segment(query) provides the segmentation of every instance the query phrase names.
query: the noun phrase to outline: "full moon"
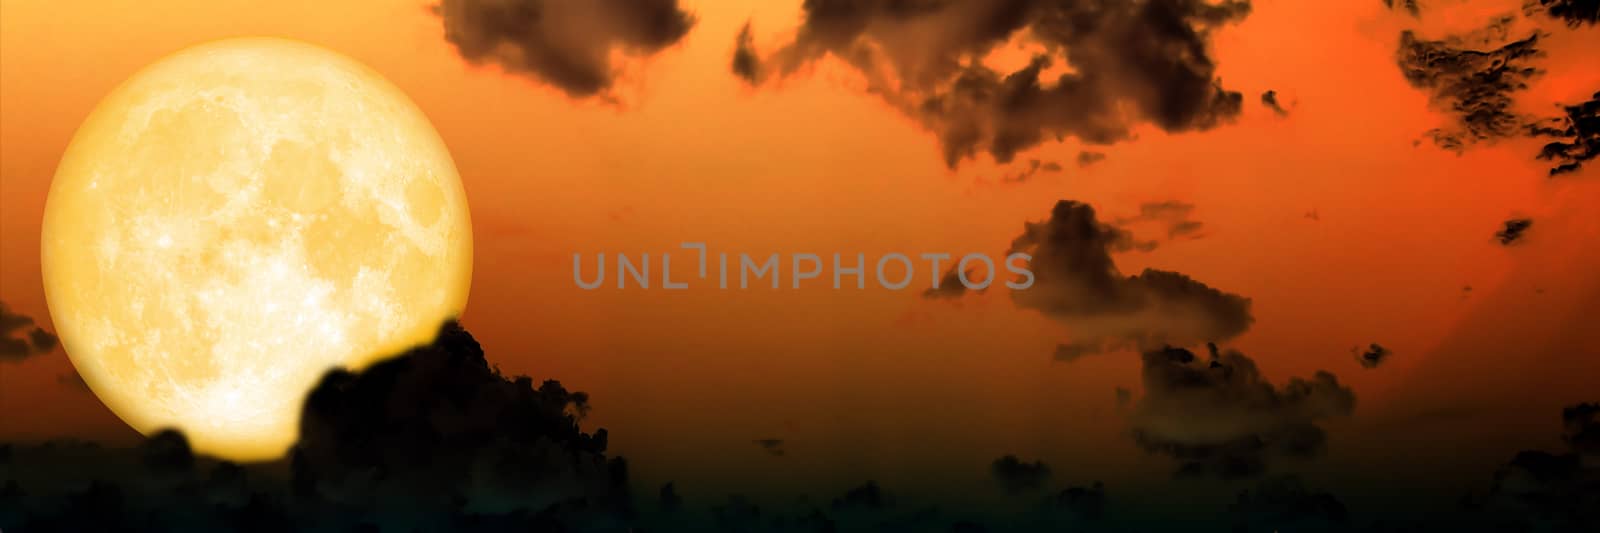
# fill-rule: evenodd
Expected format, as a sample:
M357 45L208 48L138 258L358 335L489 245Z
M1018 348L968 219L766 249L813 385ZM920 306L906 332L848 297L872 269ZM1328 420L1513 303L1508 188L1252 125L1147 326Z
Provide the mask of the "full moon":
M465 192L445 146L422 112L395 86L354 60L311 45L277 39L234 39L188 48L143 69L108 95L80 126L64 155L49 191L42 229L43 280L51 317L73 364L94 393L123 420L145 434L171 427L183 431L196 449L238 461L280 456L296 438L303 398L324 373L335 367L360 368L431 339L441 323L464 310L470 282L472 246Z

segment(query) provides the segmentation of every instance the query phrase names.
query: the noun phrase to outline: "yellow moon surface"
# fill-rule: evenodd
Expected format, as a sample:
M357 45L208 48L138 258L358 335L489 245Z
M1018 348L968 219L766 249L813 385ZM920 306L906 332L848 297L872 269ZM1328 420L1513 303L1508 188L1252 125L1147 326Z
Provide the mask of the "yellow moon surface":
M441 323L463 311L471 281L471 230L464 190L447 149L420 109L382 76L347 57L310 45L277 39L233 39L185 49L140 71L105 98L75 133L51 185L42 228L43 278L49 309L66 351L87 385L116 414L143 434L174 427L186 433L195 449L235 460L271 459L296 440L303 397L332 367L360 368L431 339Z

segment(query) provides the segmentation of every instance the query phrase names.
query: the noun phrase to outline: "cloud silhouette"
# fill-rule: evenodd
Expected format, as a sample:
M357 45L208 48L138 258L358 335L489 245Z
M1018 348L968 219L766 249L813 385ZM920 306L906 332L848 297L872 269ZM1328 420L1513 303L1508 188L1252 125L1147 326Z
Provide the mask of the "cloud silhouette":
M1555 453L1539 450L1520 450L1511 460L1496 471L1487 494L1472 506L1484 515L1479 521L1493 521L1505 531L1600 531L1600 403L1581 403L1564 408L1562 414L1564 451Z
M495 64L512 73L545 82L576 98L609 95L621 67L614 59L618 55L645 57L681 41L696 21L673 0L442 0L432 9L443 21L445 37L462 57L473 64Z
M1187 349L1170 347L1143 353L1142 376L1145 392L1130 416L1136 443L1146 451L1179 460L1177 475L1215 477L1230 479L1256 477L1265 473L1270 460L1279 457L1307 458L1317 456L1326 448L1326 434L1318 424L1325 419L1350 415L1355 407L1355 394L1331 373L1317 372L1311 380L1294 378L1280 388L1265 380L1254 361L1237 351L1220 352L1211 344L1209 361L1202 361Z
M1527 88L1530 81L1544 72L1533 64L1535 60L1545 55L1539 47L1541 35L1536 32L1519 39L1508 39L1513 17L1498 18L1480 31L1434 40L1419 38L1412 30L1401 33L1397 62L1406 79L1412 86L1426 90L1434 107L1447 113L1453 124L1429 132L1436 145L1445 149L1459 151L1476 142L1524 135L1530 119L1515 111L1514 95Z
M1276 90L1267 90L1260 97L1261 103L1266 107L1273 111L1279 116L1287 116L1289 111L1280 104Z
M1600 92L1596 92L1588 101L1573 105L1563 106L1563 116L1546 119L1529 127L1532 136L1560 139L1546 143L1537 158L1557 163L1549 171L1550 176L1574 173L1581 169L1583 164L1600 156Z
M1526 0L1525 12L1531 15L1541 11L1550 17L1566 22L1570 26L1575 27L1600 23L1600 0Z
M894 506L894 500L874 481L869 480L863 484L852 488L832 500L831 505L833 510L870 509L874 510Z
M1025 462L1013 455L1007 454L997 459L991 463L990 470L992 475L1005 491L1013 494L1042 488L1049 480L1051 473L1051 469L1041 461Z
M53 334L36 325L34 320L30 317L13 312L4 302L0 300L0 363L21 361L30 357L50 353L58 344L58 338Z
M1385 6L1391 9L1400 9L1405 11L1413 17L1420 15L1420 7L1417 0L1383 0Z
M1217 290L1180 273L1149 268L1134 276L1121 275L1110 254L1149 246L1134 240L1128 231L1100 222L1091 206L1069 200L1056 203L1048 220L1026 223L1023 234L1014 240L1008 253L1025 252L1032 256L1030 266L1036 278L1032 288L1010 292L1017 306L1036 311L1070 325L1075 337L1068 350L1079 356L1099 349L1128 346L1142 347L1226 340L1245 332L1253 322L1248 298Z
M295 493L353 506L380 500L387 505L459 508L476 513L507 513L522 509L539 510L577 497L596 505L626 505L626 466L621 458L606 458L607 433L603 428L588 435L577 424L589 406L586 393L568 391L554 380L535 387L528 377L507 378L489 366L478 343L458 324L448 323L433 343L357 373L341 370L331 372L308 394L300 423L300 438L290 451Z
M1385 362L1388 358L1392 356L1392 351L1376 343L1370 343L1366 350L1358 347L1352 349L1352 353L1355 354L1357 361L1365 368L1376 368Z
M1555 163L1547 172L1552 177L1577 171L1600 153L1600 92L1584 102L1561 106L1562 114L1542 118L1517 111L1516 98L1546 71L1537 64L1548 53L1541 46L1548 33L1532 31L1519 38L1511 38L1515 15L1497 17L1483 28L1438 39L1422 39L1410 30L1402 32L1396 61L1410 84L1427 92L1433 107L1446 113L1452 124L1426 132L1439 147L1458 152L1476 143L1516 137L1552 138L1535 157ZM1596 24L1597 0L1529 0L1525 12L1529 17L1540 12L1565 22L1572 28ZM1418 6L1411 2L1408 7L1415 14Z
M307 407L307 418L347 429L303 439L289 458L258 464L236 464L194 453L181 432L162 431L127 449L68 440L32 445L0 444L0 529L33 532L124 531L468 531L734 531L741 532L1150 530L1150 522L1107 522L1108 498L1102 482L1031 495L1000 507L941 509L868 481L832 498L771 505L733 495L722 504L690 509L671 482L643 498L657 500L656 513L644 517L632 506L624 464L604 457L602 437L575 429L587 397L550 383L536 387L526 378L505 378L487 364L471 335L450 324L436 341L359 373L331 372ZM1185 462L1184 472L1251 478L1277 455L1303 456L1323 446L1319 420L1349 412L1354 398L1328 374L1277 387L1263 380L1250 360L1235 352L1212 353L1209 364L1182 349L1166 349L1144 365L1146 395L1132 415L1136 434ZM1240 493L1222 515L1184 523L1184 530L1285 531L1595 531L1600 482L1600 404L1578 404L1562 410L1561 451L1521 451L1496 471L1486 493L1470 498L1471 507L1428 512L1425 522L1382 520L1358 528L1337 498L1291 477L1270 477ZM1049 485L1049 468L1008 455L988 465L999 482L1017 484L1019 495ZM507 475L529 476L519 483L503 484Z
M307 396L300 438L285 457L267 463L237 464L195 453L180 431L159 431L130 448L66 440L27 445L0 443L0 530L33 532L128 531L229 531L279 533L286 531L612 532L617 531L706 531L709 525L694 520L673 483L664 484L654 496L660 514L645 520L635 507L626 462L605 455L606 431L584 432L576 424L588 405L588 396L549 380L536 387L529 377L505 377L487 363L479 344L461 327L449 322L434 341L358 372L334 370ZM772 513L739 496L708 509L714 525L728 531L816 532L865 527L898 531L983 531L972 521L943 517L933 507L901 512L879 484L869 481L823 503Z
M1202 236L1200 233L1204 226L1202 222L1190 218L1196 205L1174 200L1141 203L1139 215L1119 218L1114 221L1115 225L1124 226L1146 222L1153 222L1163 225L1167 239L1190 238L1198 238ZM1148 245L1154 247L1153 243Z
M1103 483L1097 481L1088 487L1075 486L1064 489L1058 493L1054 499L1054 504L1059 508L1074 513L1085 520L1099 520L1103 515L1107 500Z
M960 276L965 274L970 281L981 281L975 277L976 269L970 269L964 272L958 271L957 266L952 266L941 277L937 286L931 286L922 292L922 297L930 299L957 299L965 295L968 289L961 281Z
M734 74L748 80L754 80L759 74L759 53L755 50L751 23L747 21L742 27L736 39L735 51L731 63L731 69Z
M236 464L195 453L181 433L167 429L125 449L69 440L30 445L0 444L0 527L7 531L48 532L107 531L665 531L818 532L831 531L1030 531L1083 529L1146 530L1149 522L1088 524L1106 519L1108 500L1103 483L1050 489L1051 468L1007 455L989 463L991 475L1012 495L1032 494L1000 508L942 510L869 481L828 499L797 498L792 505L764 506L737 495L718 505L689 510L672 482L641 498L659 502L650 517L635 509L625 462L606 456L606 433L584 433L578 425L590 398L554 383L502 375L490 365L473 337L453 323L442 326L438 339L360 372L333 371L307 396L301 438L286 458L260 464ZM1278 457L1311 457L1327 446L1320 422L1352 413L1355 396L1329 373L1277 386L1266 381L1252 360L1235 351L1221 353L1211 346L1209 361L1178 347L1143 354L1144 395L1128 414L1137 443L1151 452L1179 460L1179 473L1233 478L1261 476ZM1383 522L1357 529L1340 500L1293 477L1269 477L1238 495L1220 519L1239 531L1415 531L1445 524L1452 531L1593 531L1600 522L1600 404L1587 403L1563 409L1559 451L1522 450L1495 471L1487 490L1454 514L1430 515L1425 523ZM1222 524L1203 520L1192 528Z
M1522 241L1527 231L1531 228L1533 221L1527 218L1513 218L1503 222L1501 229L1494 234L1494 239L1504 246L1509 246Z
M1593 456L1600 456L1600 403L1584 403L1563 408L1563 429L1562 439L1573 452L1584 455Z
M1037 311L1069 326L1074 339L1057 346L1055 359L1068 362L1089 355L1120 349L1148 349L1169 344L1186 344L1227 340L1245 332L1253 322L1249 299L1215 289L1180 273L1149 268L1134 276L1121 275L1114 263L1112 252L1148 251L1158 246L1158 241L1140 241L1120 226L1099 221L1092 206L1065 199L1055 205L1048 220L1024 223L1024 232L1013 241L1007 253L1028 253L1035 282L1030 288L1009 292L1016 306ZM1193 206L1179 202L1155 202L1142 205L1141 214L1116 221L1130 223L1151 220L1165 224L1169 238L1193 235L1202 225L1187 218ZM954 268L946 274L939 290L929 290L923 295L932 298L957 298L965 294L966 288L948 282L955 276Z
M1002 163L1011 161L1015 154L1052 138L1076 137L1087 143L1108 144L1130 139L1135 126L1148 123L1169 132L1206 130L1227 122L1240 113L1242 94L1222 87L1208 47L1212 30L1244 20L1252 8L1249 0L1167 0L1148 2L1055 1L1051 0L910 2L871 0L805 1L803 23L790 40L764 56L757 53L747 33L741 33L734 50L734 73L755 84L793 74L824 57L835 57L864 75L870 91L938 136L946 165L953 168L983 150ZM976 60L1020 37L1039 48L1027 66L1002 71ZM1067 73L1046 74L1059 64Z
M999 182L1005 184L1018 184L1027 182L1031 180L1037 175L1041 173L1052 174L1061 172L1063 168L1059 163L1052 161L1045 161L1038 159L1030 159L1021 169L1009 174L1001 176Z
M477 342L456 324L448 323L435 341L358 372L331 371L308 397L302 416L301 436L286 457L273 462L241 465L195 454L181 432L162 430L132 448L110 448L68 441L0 448L0 485L14 497L0 498L0 529L23 531L381 531L617 531L633 517L625 462L605 456L606 432L585 433L576 425L588 397L550 380L536 388L527 377L507 378L488 365Z

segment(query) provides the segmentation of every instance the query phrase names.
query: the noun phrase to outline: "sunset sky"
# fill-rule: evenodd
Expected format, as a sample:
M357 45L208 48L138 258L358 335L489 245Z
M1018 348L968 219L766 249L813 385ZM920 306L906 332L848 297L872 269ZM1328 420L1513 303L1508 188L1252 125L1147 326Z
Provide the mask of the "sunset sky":
M1399 466L1480 482L1484 472L1451 472L1454 462L1491 466L1518 449L1554 445L1560 406L1594 399L1600 387L1600 245L1600 163L1549 178L1551 162L1534 159L1546 140L1513 135L1442 150L1427 133L1458 119L1405 77L1395 60L1402 30L1433 40L1470 32L1502 13L1517 15L1511 35L1542 30L1540 75L1515 96L1515 112L1543 117L1589 99L1600 87L1593 56L1600 29L1521 14L1521 1L1433 1L1420 19L1376 0L1326 2L1256 0L1245 18L1215 27L1208 40L1220 85L1243 95L1240 112L1210 128L1170 133L1148 120L1134 120L1131 138L1101 145L1050 136L1002 164L983 148L949 166L938 134L897 107L860 71L834 55L749 83L730 68L741 28L749 21L753 46L765 56L796 40L801 2L683 1L694 22L685 36L656 50L609 50L618 77L602 94L580 95L534 73L464 58L428 4L408 1L109 1L66 11L58 1L3 0L0 19L0 296L11 310L52 329L41 283L39 227L52 175L73 132L104 95L145 65L193 44L242 35L289 37L349 55L389 78L426 113L450 149L467 191L475 240L472 291L462 322L503 372L559 381L592 396L594 408L582 425L609 429L612 447L646 480L698 480L700 489L780 479L801 487L830 487L872 476L889 484L936 487L983 479L985 462L1006 453L1042 459L1075 483L1114 478L1161 493L1174 461L1134 446L1117 387L1143 398L1140 355L1132 348L1057 361L1057 346L1085 336L1084 326L1019 306L1001 289L940 300L921 296L926 272L908 290L833 290L821 281L800 290L581 290L572 283L571 254L673 252L675 270L693 266L679 242L706 241L713 253L986 253L999 258L1030 222L1046 221L1059 200L1079 201L1155 249L1113 252L1117 271L1170 270L1251 301L1249 330L1219 344L1249 356L1274 385L1326 369L1355 394L1354 412L1317 422L1329 435L1326 456L1270 466L1324 475L1329 486L1372 482ZM137 436L72 379L72 365L60 350L0 364L0 442L74 437L126 443ZM1138 219L1142 204L1189 203L1200 230L1172 238L1164 221ZM1017 36L985 58L1003 72L1020 68L1036 46ZM1535 221L1522 240L1503 246L1494 236L1511 217ZM1382 366L1364 369L1353 349L1375 343L1393 352ZM776 459L751 442L782 438L786 454ZM1035 160L1060 166L1016 182ZM1080 166L1083 151L1104 153L1104 160ZM1270 89L1284 112L1261 103ZM978 464L970 473L941 465Z

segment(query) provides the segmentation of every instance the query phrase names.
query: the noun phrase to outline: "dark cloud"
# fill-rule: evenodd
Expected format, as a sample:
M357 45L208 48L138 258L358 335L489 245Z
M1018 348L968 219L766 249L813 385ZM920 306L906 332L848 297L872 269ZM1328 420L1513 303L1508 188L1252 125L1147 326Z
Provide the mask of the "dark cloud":
M1087 355L1126 349L1141 349L1173 343L1195 343L1229 339L1244 332L1252 322L1248 299L1211 288L1180 273L1148 269L1133 277L1118 273L1111 256L1113 252L1150 251L1160 245L1158 240L1138 240L1120 224L1160 223L1168 239L1197 237L1203 224L1190 218L1194 205L1175 201L1143 203L1138 214L1102 224L1091 206L1072 201L1058 201L1049 220L1024 224L1024 233L1014 240L1007 254L1022 252L1031 255L1030 267L1036 278L1032 287L1010 293L1017 306L1032 309L1071 325L1075 338L1056 347L1055 359L1068 362ZM953 268L945 274L939 288L925 291L925 298L958 298L966 293Z
M1142 220L1157 220L1186 219L1194 209L1195 205L1174 200L1156 202L1147 202L1140 205L1140 211L1138 216L1119 219L1118 224Z
M1350 522L1348 510L1338 498L1327 492L1310 489L1297 476L1274 476L1260 481L1254 489L1241 491L1229 508L1237 523L1234 531L1326 531L1332 529L1341 529Z
M496 64L509 71L551 84L573 97L608 96L621 66L613 60L616 53L637 57L649 56L682 40L694 23L693 17L674 0L443 0L432 9L443 21L445 37L465 60L475 64Z
M1267 90L1260 97L1261 103L1273 111L1280 116L1285 116L1289 113L1279 102L1276 90Z
M1572 173L1581 169L1583 164L1600 156L1600 92L1596 92L1589 101L1574 105L1563 106L1564 116L1546 119L1530 126L1529 130L1533 136L1560 139L1547 143L1542 149L1537 158L1557 163L1549 171L1550 176Z
M786 451L784 447L785 442L781 439L771 438L766 438L762 439L757 439L751 442L768 454L775 457L781 457L786 455Z
M1391 9L1400 9L1404 10L1413 17L1420 15L1420 7L1417 0L1383 0L1385 6Z
M975 269L970 269L963 273L958 272L957 268L952 266L946 273L942 275L937 285L923 291L922 297L932 299L958 299L965 295L967 290L959 277L964 273L971 281L981 281L973 277L977 274Z
M193 471L196 464L196 457L185 436L177 430L168 429L158 431L141 443L140 448L143 463L152 473L184 473Z
M731 68L735 75L747 80L755 80L759 75L759 55L754 46L751 24L747 21L741 29L737 37L735 51L731 63Z
M1600 456L1600 403L1583 403L1563 408L1563 430L1562 439L1574 453L1589 456Z
M1086 167L1091 166L1104 160L1106 156L1104 153L1092 151L1080 151L1077 157L1077 165L1080 167Z
M293 457L263 464L236 464L195 453L181 433L164 430L128 449L72 441L0 446L0 529L26 532L91 531L331 531L593 532L632 531L828 532L839 531L1146 531L1152 521L1089 523L1107 518L1108 494L1100 482L1023 496L1037 500L995 508L946 510L915 503L913 491L893 496L873 481L851 488L835 498L754 501L733 495L725 504L688 509L671 482L641 498L660 502L647 517L631 508L625 466L604 456L603 435L578 432L575 424L590 398L553 384L502 376L485 362L479 346L463 331L448 325L437 341L359 373L331 373L307 404L307 418L349 429L302 441ZM1132 426L1141 438L1159 437L1164 451L1181 445L1194 473L1252 472L1231 467L1252 463L1236 450L1255 450L1257 465L1273 454L1303 456L1322 446L1318 421L1329 412L1348 413L1353 398L1328 375L1277 387L1265 382L1243 355L1212 353L1209 365L1184 350L1169 349L1163 361L1145 363L1145 390L1162 401L1141 400ZM1562 451L1523 451L1497 471L1485 495L1473 498L1473 509L1395 528L1379 522L1371 531L1596 531L1596 488L1600 486L1600 404L1580 404L1563 410ZM1183 530L1227 530L1224 521L1236 531L1353 531L1337 498L1290 478L1270 478L1237 497L1225 516L1198 517ZM991 464L997 478L1044 489L1051 478L1043 463L1004 458ZM1158 408L1165 410L1162 421L1141 417ZM1211 442L1251 444L1216 447ZM1233 455L1204 455L1222 449Z
M1168 343L1183 344L1230 339L1246 331L1253 321L1248 298L1220 291L1180 273L1151 269L1132 276L1121 275L1114 263L1111 252L1135 250L1145 247L1125 230L1100 222L1091 206L1071 201L1057 202L1048 220L1026 223L1023 234L1014 240L1008 253L1025 252L1033 256L1030 265L1036 281L1030 289L1011 291L1012 300L1020 307L1036 311L1069 324L1074 333L1073 350L1082 351L1094 346L1157 346Z
M1148 452L1172 457L1180 462L1178 475L1218 477L1228 479L1254 477L1266 472L1270 460L1279 457L1310 458L1318 455L1326 448L1326 434L1318 424L1323 419L1348 415L1354 410L1355 396L1351 389L1341 385L1333 374L1319 371L1311 380L1294 378L1281 388L1264 379L1254 361L1237 351L1220 352L1211 344L1209 361L1203 361L1188 349L1168 348L1144 352L1142 373L1145 393L1131 415L1136 442Z
M997 181L1001 184L1019 184L1030 181L1040 174L1048 174L1061 173L1062 168L1061 163L1049 162L1035 158L1031 158L1008 173L1001 174Z
M1413 86L1427 91L1434 107L1447 113L1454 124L1428 132L1440 148L1459 151L1472 143L1523 135L1530 119L1514 111L1514 94L1528 88L1528 83L1543 72L1532 63L1545 54L1539 48L1540 34L1534 33L1519 39L1508 39L1513 18L1505 17L1476 32L1437 40L1425 39L1408 30L1401 34L1397 62L1406 79Z
M1169 226L1168 231L1168 237L1174 239L1183 237L1194 238L1198 238L1201 236L1200 232L1204 224L1198 221L1185 220L1176 222Z
M1030 159L1026 165L1016 172L1001 177L1000 182L1010 184L1023 183L1030 180L1040 173L1058 173L1064 169L1060 164L1052 161L1044 161L1037 159Z
M180 432L162 430L132 448L106 448L97 444L68 440L51 441L35 445L0 445L0 523L1 528L20 531L171 531L183 528L204 531L252 531L289 530L293 527L282 507L286 502L277 497L268 505L265 494L253 497L226 482L242 477L236 465L194 455ZM283 492L281 483L267 482L254 485L257 491Z
M1600 0L1526 0L1525 12L1532 15L1542 11L1548 16L1563 21L1570 26L1575 27L1600 23Z
M874 481L870 480L859 486L853 487L831 501L831 507L835 510L866 509L883 509L894 505L892 498Z
M20 361L33 356L46 354L54 350L58 343L57 336L36 325L31 317L15 313L2 301L0 301L0 363Z
M1567 445L1566 451L1554 453L1538 450L1527 450L1516 453L1511 461L1497 470L1488 492L1482 500L1473 504L1487 515L1504 521L1501 531L1600 531L1600 419L1600 404L1584 403L1565 408L1562 413L1564 429L1561 440Z
M1494 234L1494 238L1502 245L1509 246L1522 240L1526 232L1530 229L1533 222L1531 219L1523 218L1515 218L1504 221L1501 229Z
M1097 480L1089 487L1083 487L1075 486L1064 489L1058 493L1054 499L1054 504L1059 508L1073 513L1086 520L1097 520L1102 517L1107 500L1104 485Z
M1512 26L1516 19L1509 15L1494 19L1483 29L1433 40L1420 38L1410 31L1402 32L1396 61L1409 83L1427 91L1434 107L1445 112L1453 124L1426 133L1439 147L1458 152L1475 143L1518 137L1551 138L1536 157L1556 164L1547 171L1551 177L1576 171L1600 153L1600 92L1585 102L1560 106L1564 112L1554 117L1539 117L1517 112L1515 98L1545 71L1535 64L1547 54L1540 46L1545 34L1535 30L1520 38L1511 38ZM1529 14L1540 10L1573 26L1595 23L1596 0L1529 0Z
M1173 200L1157 202L1148 202L1141 204L1139 215L1120 218L1113 223L1120 226L1149 222L1159 223L1165 227L1165 231L1167 239L1190 238L1200 238L1204 223L1192 219L1191 216L1195 208L1193 204Z
M990 467L991 474L1006 492L1015 493L1040 489L1050 480L1051 470L1043 461L1025 462L1013 455L1008 454L993 461Z
M1368 347L1364 349L1358 346L1351 350L1355 355L1358 362L1365 368L1376 368L1385 362L1392 356L1392 351L1376 343L1370 343Z
M1233 119L1241 110L1242 94L1222 88L1209 47L1212 30L1243 20L1251 10L1248 0L1164 0L1145 2L1104 2L1085 0L947 0L835 0L804 2L804 21L793 39L758 62L739 60L755 67L734 69L755 83L793 73L829 55L863 73L870 91L938 136L946 165L953 167L983 150L1002 162L1049 139L1078 138L1087 143L1110 144L1130 138L1134 127L1147 122L1168 132L1207 130ZM1028 65L1011 71L997 70L976 60L1018 37L1038 46L1039 52ZM734 56L753 57L753 49L742 36ZM1069 71L1052 77L1045 72L1058 63Z
M625 462L604 456L606 432L584 433L577 427L578 413L587 407L587 397L550 381L536 388L528 377L506 378L488 365L476 340L452 322L442 329L437 340L360 372L332 371L309 395L303 412L300 438L286 457L269 463L239 465L193 453L182 433L162 430L130 449L66 442L6 447L10 468L0 468L0 484L22 496L0 499L0 526L9 531L377 531L617 531L632 515Z
M606 458L607 431L583 432L577 422L589 407L586 393L568 391L557 382L548 380L536 387L528 377L505 378L489 366L478 343L465 330L452 323L445 326L431 345L420 347L400 357L371 366L359 374L341 370L329 373L308 395L300 422L300 438L290 451L296 492L355 506L374 500L404 505L447 506L463 501L472 512L503 513L520 509L541 509L576 497L599 505L622 501L627 468L620 458Z

